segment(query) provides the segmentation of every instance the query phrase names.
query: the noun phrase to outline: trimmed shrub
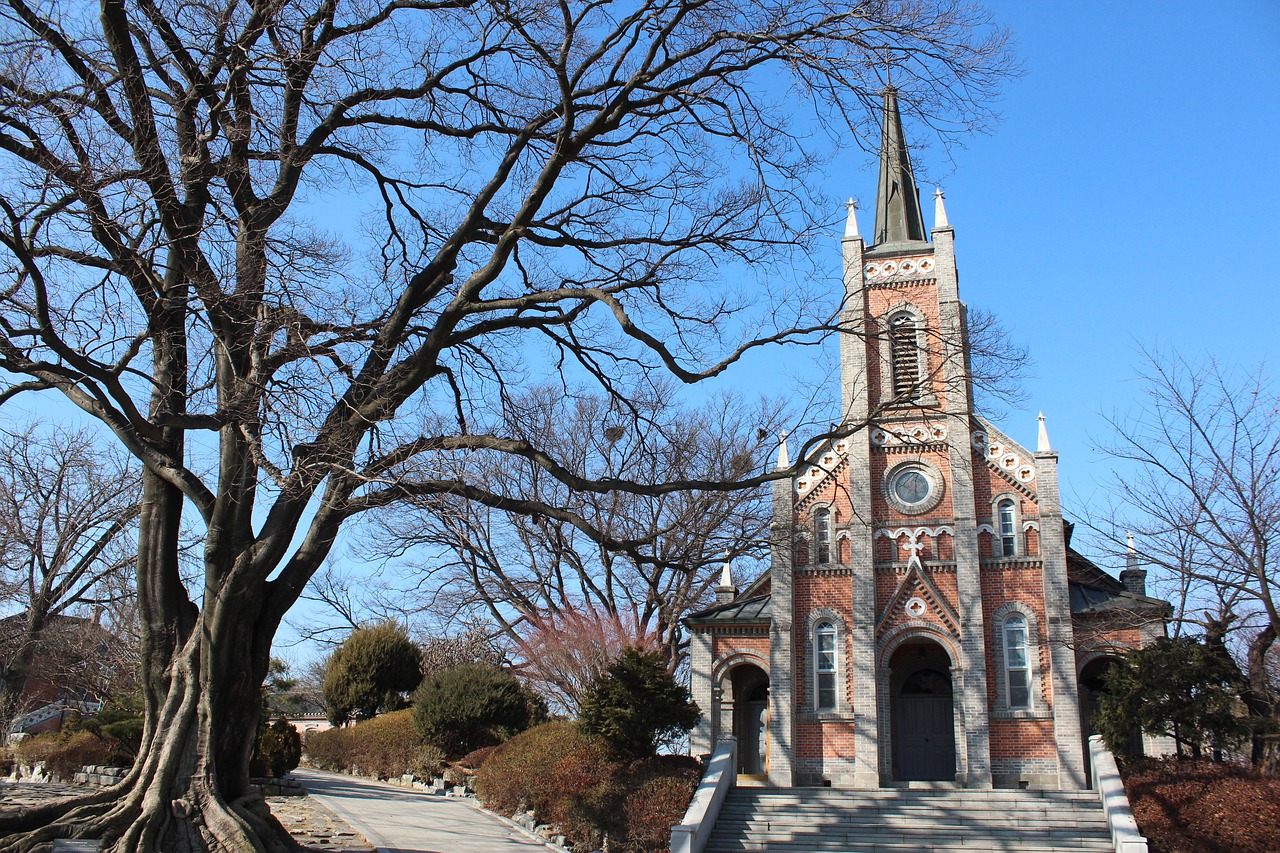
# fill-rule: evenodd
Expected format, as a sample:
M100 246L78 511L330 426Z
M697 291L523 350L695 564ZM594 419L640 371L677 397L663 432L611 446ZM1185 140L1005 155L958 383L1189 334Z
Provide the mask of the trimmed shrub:
M460 766L477 772L499 747L493 746L491 747L484 747L477 749L458 759L455 763Z
M358 724L351 729L352 741L352 761L362 774L386 778L395 777L411 771L407 768L414 765L419 751L424 744L414 725L411 711L403 710L380 716Z
M425 740L437 746L448 756L459 756L483 747L495 745L528 727L535 710L531 705L529 694L509 672L487 664L468 664L428 676L420 684L413 697L413 715L418 731Z
M14 749L16 760L30 766L42 761L48 773L65 781L71 779L85 764L104 764L110 761L112 756L112 747L101 738L87 731L51 732L27 737L20 741Z
M509 815L523 808L531 808L543 822L561 822L568 808L560 802L567 798L580 797L594 786L608 779L612 769L604 745L585 735L578 724L571 722L552 722L535 727L513 738L494 752L477 772L476 785L478 794L488 809Z
M671 827L684 815L702 772L701 763L685 756L661 756L620 764L611 761L608 745L587 735L579 724L560 722L535 727L497 748L479 770L475 784L481 799L488 808L508 815L530 807L539 821L556 825L577 848L597 849L607 833L611 849L623 853L645 853L666 848Z
M424 741L416 731L410 710L389 713L347 728L337 728L307 735L305 751L308 763L320 769L342 772L354 772L386 778L394 778L409 773L421 778L428 778L438 773L445 757L439 750Z
M251 774L260 777L279 777L298 767L301 755L301 739L296 729L285 720L276 720L263 728L259 734L251 761Z
M677 683L667 668L666 661L660 652L627 647L605 675L593 682L585 692L579 715L587 733L602 738L619 758L641 758L654 755L659 745L690 730L700 719L701 711L691 699L687 688Z
M419 667L419 649L410 639L405 628L392 620L366 628L357 629L336 649L327 662L322 689L330 721L335 724L344 723L353 718L370 719L380 712L396 710L405 706L405 695L416 687L421 679Z
M668 849L672 826L679 823L688 807L698 783L698 778L689 779L686 775L659 775L645 781L628 794L623 803L623 815L625 822L625 841L620 849L640 853Z
M333 728L325 731L308 733L304 743L304 754L308 763L316 768L340 773L350 768L352 751L352 729L342 728Z

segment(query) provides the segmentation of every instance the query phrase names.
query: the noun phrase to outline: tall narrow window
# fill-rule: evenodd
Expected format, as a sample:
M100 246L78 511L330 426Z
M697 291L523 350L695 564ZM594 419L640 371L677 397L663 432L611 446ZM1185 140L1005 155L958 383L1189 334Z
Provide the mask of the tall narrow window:
M831 514L829 509L821 509L815 512L815 538L817 549L817 563L822 564L827 564L831 562Z
M1005 667L1008 690L1008 704L1011 709L1025 709L1030 707L1030 672L1027 651L1027 622L1025 617L1020 614L1013 614L1006 619L1003 626Z
M918 340L918 331L915 320L911 315L903 313L897 315L890 320L889 337L893 384L893 394L895 399L905 400L914 399L920 395L919 383L921 379L920 360L921 353Z
M997 509L999 532L999 556L1009 557L1017 555L1017 540L1015 524L1014 505L1012 500L1003 500L998 505Z
M835 710L836 704L836 631L833 623L824 621L817 626L815 634L816 701L818 710Z

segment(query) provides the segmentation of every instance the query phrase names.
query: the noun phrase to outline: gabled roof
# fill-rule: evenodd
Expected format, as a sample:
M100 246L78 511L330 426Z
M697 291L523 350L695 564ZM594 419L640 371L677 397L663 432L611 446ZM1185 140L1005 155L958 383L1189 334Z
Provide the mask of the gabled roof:
M685 623L690 625L709 624L753 624L768 623L770 619L770 594L748 598L740 598L728 603L714 606L692 614L685 618Z

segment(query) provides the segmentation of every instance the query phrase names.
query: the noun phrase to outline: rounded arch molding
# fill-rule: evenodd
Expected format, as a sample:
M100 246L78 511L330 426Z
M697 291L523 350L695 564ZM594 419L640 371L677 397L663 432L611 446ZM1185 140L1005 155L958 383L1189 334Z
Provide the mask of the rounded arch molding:
M893 653L901 646L911 640L921 639L936 642L948 654L953 672L959 672L961 668L959 662L959 653L954 636L934 623L921 620L912 620L900 624L881 638L877 645L877 671L887 671L889 660Z
M712 684L718 688L726 676L735 668L741 665L750 664L760 668L767 676L769 672L769 664L767 658L761 656L760 651L753 649L742 648L740 649L730 649L727 654L716 661L712 671Z

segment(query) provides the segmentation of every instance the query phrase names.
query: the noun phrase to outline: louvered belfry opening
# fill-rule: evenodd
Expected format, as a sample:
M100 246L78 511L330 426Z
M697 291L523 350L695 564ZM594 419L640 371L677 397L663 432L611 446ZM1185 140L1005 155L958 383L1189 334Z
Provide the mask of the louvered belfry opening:
M918 332L914 320L908 315L900 315L891 320L889 332L893 378L893 387L894 399L904 400L916 398L920 394L919 381L920 381Z

